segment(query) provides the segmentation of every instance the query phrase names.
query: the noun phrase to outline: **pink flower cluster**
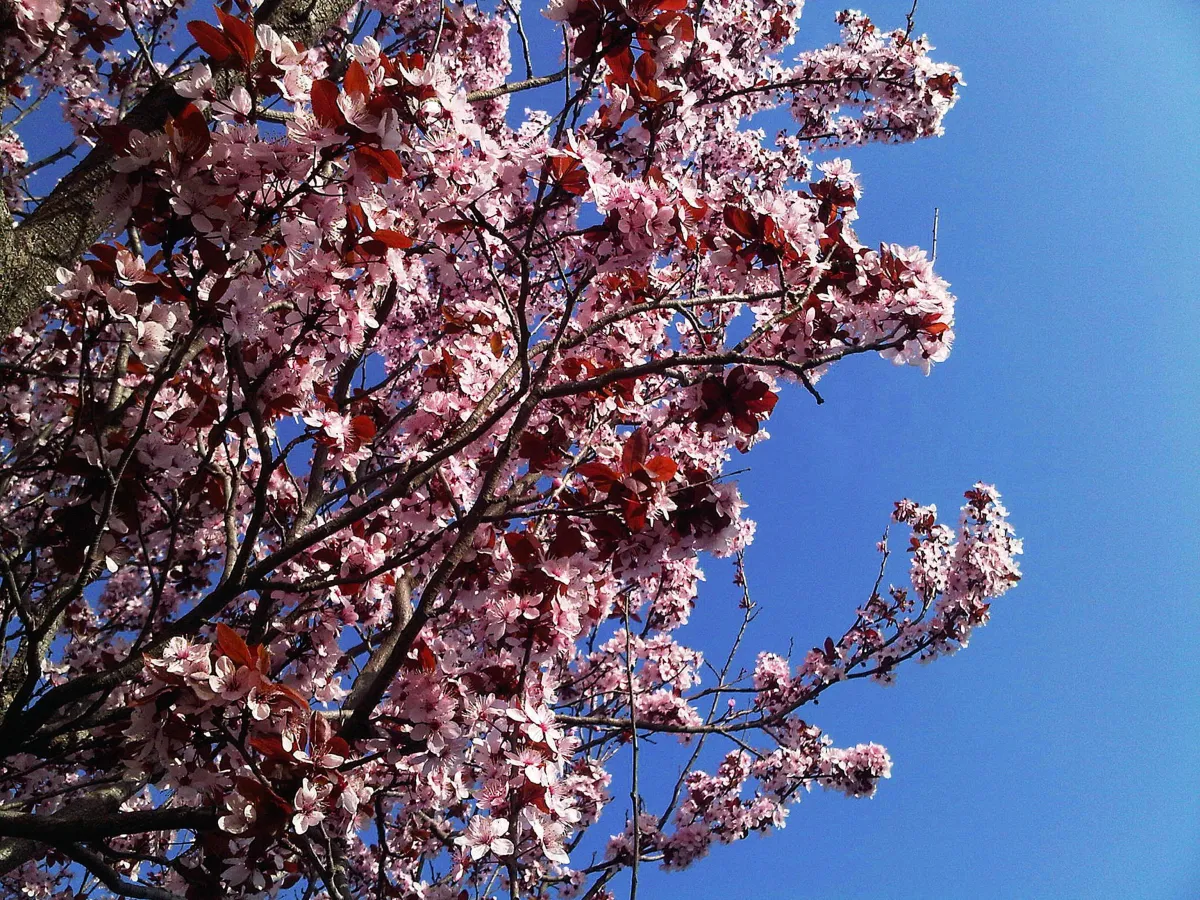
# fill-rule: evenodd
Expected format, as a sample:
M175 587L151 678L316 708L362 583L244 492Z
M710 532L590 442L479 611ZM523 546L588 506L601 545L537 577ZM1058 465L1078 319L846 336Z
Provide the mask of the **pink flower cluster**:
M21 2L0 70L0 96L35 104L59 95L78 139L111 149L108 233L60 274L43 307L3 342L0 372L0 555L18 600L0 598L5 715L0 717L0 800L48 817L122 778L133 787L112 814L197 811L208 818L105 838L114 877L186 897L287 895L346 897L596 896L639 857L681 869L720 844L783 826L791 804L813 785L865 798L891 773L891 758L875 743L840 749L799 711L832 685L859 677L891 682L900 663L958 650L1018 576L1019 545L993 487L972 488L958 532L937 523L934 508L898 503L894 521L912 530L911 587L876 587L840 637L829 636L797 660L763 652L748 672L728 648L689 646L688 621L714 615L700 587L705 555L740 558L754 536L729 461L754 448L789 382L810 391L843 358L870 353L929 372L952 348L955 299L920 248L864 246L853 231L862 189L848 161L810 159L820 148L935 136L961 82L955 68L930 60L928 41L843 13L840 44L797 55L798 0L564 0L546 10L565 29L567 69L541 58L524 73L518 4L351 3L312 41L263 3L193 9L167 52L182 3L87 3ZM67 897L84 862L49 850L0 876L32 897ZM642 772L678 781L666 809L614 797L613 776L636 755ZM9 202L29 206L25 149L15 131L0 138L0 173ZM164 128L121 115L149 91L174 91ZM624 809L626 826L590 864L584 836ZM784 106L800 123L773 142L747 120ZM513 100L545 87L559 109L515 112Z

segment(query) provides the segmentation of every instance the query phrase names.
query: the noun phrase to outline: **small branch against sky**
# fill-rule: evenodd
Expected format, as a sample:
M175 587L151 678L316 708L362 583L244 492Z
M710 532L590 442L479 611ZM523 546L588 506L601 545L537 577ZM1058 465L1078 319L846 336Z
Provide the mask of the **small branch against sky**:
M642 854L640 817L641 813L641 802L639 782L639 745L637 712L637 700L634 671L635 664L632 647L632 627L629 609L629 597L627 593L623 602L624 617L625 663L630 725L629 736L631 750L630 773L630 831L630 881L629 900L636 900L639 882L639 868Z
M935 207L933 216L933 220L931 236L931 245L930 258L931 262L936 263L937 257L938 230L939 228L939 216L940 212L939 208Z

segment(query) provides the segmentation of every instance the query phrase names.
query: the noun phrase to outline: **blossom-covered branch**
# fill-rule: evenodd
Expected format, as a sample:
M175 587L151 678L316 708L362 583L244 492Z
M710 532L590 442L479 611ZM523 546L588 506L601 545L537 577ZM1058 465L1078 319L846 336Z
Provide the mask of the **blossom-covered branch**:
M937 523L934 508L901 502L893 519L912 531L910 586L874 587L840 636L801 636L817 646L797 661L768 649L743 666L739 649L755 635L743 558L753 535L730 460L752 450L788 384L812 393L837 363L871 354L927 372L951 351L955 300L920 248L863 245L854 231L861 186L847 160L812 161L819 150L935 136L962 80L909 28L885 33L859 12L843 13L837 45L794 53L801 4L787 0L555 0L546 11L564 42L540 55L516 3L225 3L212 11L163 0L21 1L7 10L0 171L8 215L0 235L0 883L46 898L78 889L148 897L608 897L618 873L652 862L682 869L718 844L781 826L791 805L812 785L869 797L892 764L878 744L840 747L802 715L832 685L857 678L891 681L901 663L955 652L1019 577L1016 541L994 488L973 486L957 531ZM698 594L705 556L738 558L745 618L720 667L709 668L679 630L706 607ZM94 149L40 198L20 131L39 106L61 98L71 136ZM770 141L749 120L777 108L794 123ZM608 789L615 768L635 762L639 773L624 800ZM681 773L665 801L642 788L654 772Z

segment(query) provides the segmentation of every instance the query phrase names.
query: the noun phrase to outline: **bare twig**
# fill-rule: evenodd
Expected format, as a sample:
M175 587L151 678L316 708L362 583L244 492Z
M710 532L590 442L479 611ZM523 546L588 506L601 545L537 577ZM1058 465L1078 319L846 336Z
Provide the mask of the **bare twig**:
M905 38L908 39L910 37L915 25L915 15L918 5L919 0L913 0L913 2L910 10L906 15L906 21Z
M931 257L931 262L936 263L937 257L938 234L939 222L939 208L935 206L932 230Z
M127 0L121 0L121 8L124 15L129 32L136 45L141 59L155 81L161 80L161 75L156 67L150 50L146 44L135 23Z
M184 900L180 895L154 886L125 880L113 869L109 866L101 855L79 844L69 843L60 847L71 858L82 865L114 894L139 900Z
M630 796L632 807L631 849L632 853L629 900L636 900L639 876L639 866L641 854L640 837L639 748L633 664L630 613L630 594L626 593L624 598L625 660L627 687L629 695L629 711L632 755Z

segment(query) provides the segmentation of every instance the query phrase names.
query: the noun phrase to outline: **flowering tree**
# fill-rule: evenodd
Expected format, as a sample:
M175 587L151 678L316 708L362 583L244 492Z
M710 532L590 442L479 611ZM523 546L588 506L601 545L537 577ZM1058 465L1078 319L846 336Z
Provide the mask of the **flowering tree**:
M852 229L860 186L845 161L811 164L812 152L937 135L960 80L909 28L885 33L859 12L842 12L840 44L794 53L801 0L555 0L544 13L561 37L562 58L532 49L517 4L375 0L227 0L216 11L167 0L0 0L0 185L0 510L0 884L17 896L428 898L610 896L625 871L636 894L639 863L681 869L719 844L782 825L790 804L813 785L867 797L891 768L882 746L837 747L807 717L808 706L834 684L861 677L891 682L899 664L957 650L1019 575L1005 510L990 485L971 487L957 529L937 523L934 508L899 502L891 518L909 533L911 587L885 586L886 539L874 590L847 603L846 629L792 659L766 651L743 671L734 634L714 666L677 638L696 606L701 553L741 558L754 530L724 466L759 440L785 381L820 399L816 383L838 359L868 352L927 370L951 348L954 300L920 249L861 245ZM25 118L47 100L71 125L65 146L32 163L19 135ZM749 120L782 105L794 124L771 140ZM91 148L39 198L39 171L75 155ZM547 109L513 111L515 97Z

